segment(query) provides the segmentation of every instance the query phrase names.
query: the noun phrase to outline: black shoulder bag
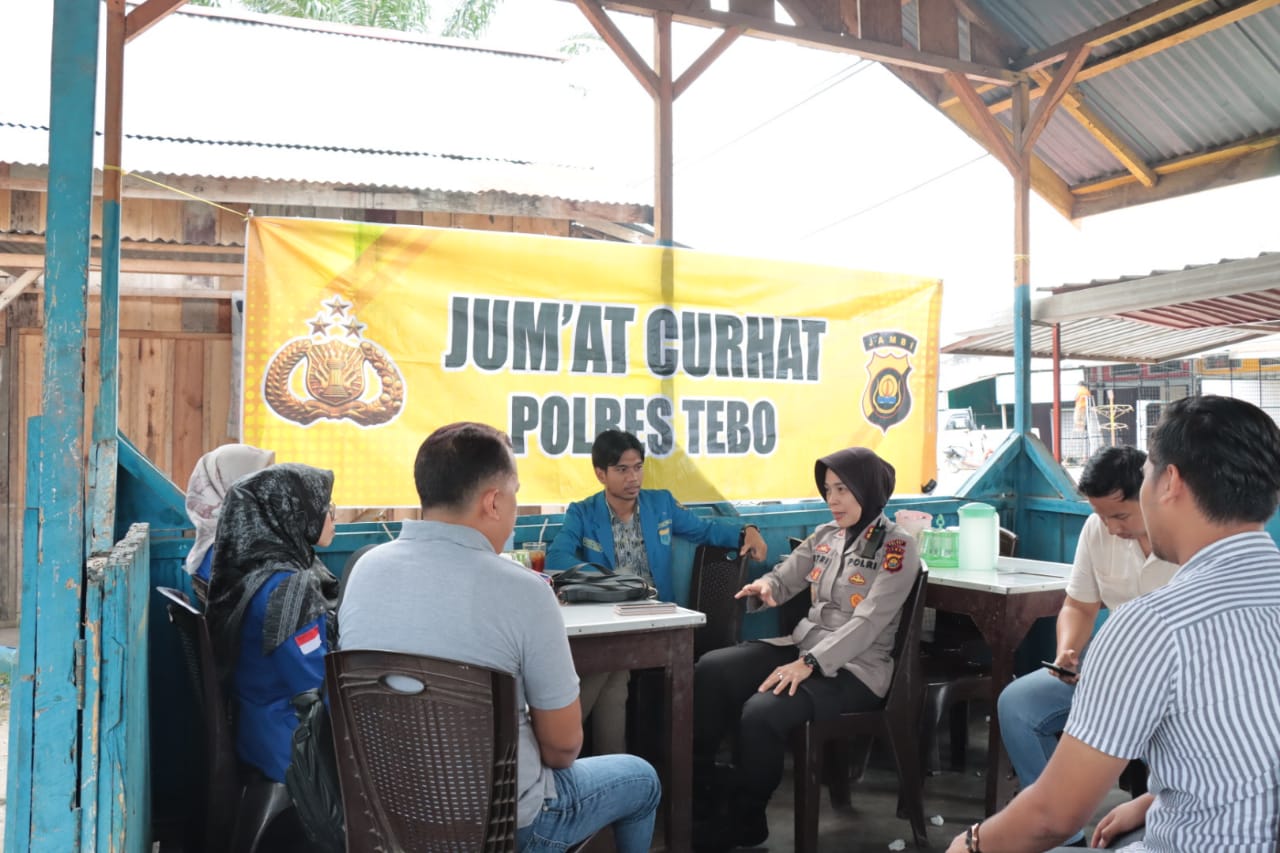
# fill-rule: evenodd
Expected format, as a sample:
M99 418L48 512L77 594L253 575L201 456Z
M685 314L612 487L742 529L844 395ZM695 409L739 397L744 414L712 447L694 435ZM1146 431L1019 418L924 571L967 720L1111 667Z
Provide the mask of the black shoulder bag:
M550 574L554 591L562 603L595 602L610 603L656 598L657 590L643 578L637 575L620 573L596 563L579 563L571 568Z

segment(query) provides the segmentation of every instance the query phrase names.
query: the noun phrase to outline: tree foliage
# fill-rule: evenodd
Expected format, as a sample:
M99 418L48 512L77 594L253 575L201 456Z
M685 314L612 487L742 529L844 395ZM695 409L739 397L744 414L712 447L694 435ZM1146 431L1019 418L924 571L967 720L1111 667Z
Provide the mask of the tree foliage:
M209 6L239 6L251 11L335 23L365 26L416 33L432 33L447 37L476 38L484 33L500 0L461 0L446 4L446 8L435 10L429 0L188 0L192 5Z

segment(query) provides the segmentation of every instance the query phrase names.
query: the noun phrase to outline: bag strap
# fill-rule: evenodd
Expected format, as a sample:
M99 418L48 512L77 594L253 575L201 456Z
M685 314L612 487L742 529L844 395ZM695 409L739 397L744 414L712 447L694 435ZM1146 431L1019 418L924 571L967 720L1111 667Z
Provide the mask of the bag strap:
M554 585L576 582L590 582L593 575L597 575L609 578L618 577L619 573L604 565L592 562L580 562L562 571L551 573Z

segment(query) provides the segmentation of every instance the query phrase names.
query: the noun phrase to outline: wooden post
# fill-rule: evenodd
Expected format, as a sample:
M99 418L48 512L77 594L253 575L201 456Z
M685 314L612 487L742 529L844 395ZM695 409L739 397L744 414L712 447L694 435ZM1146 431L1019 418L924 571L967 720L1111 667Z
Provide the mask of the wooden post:
M86 530L89 554L104 553L114 545L119 371L119 294L122 185L122 119L126 16L124 0L107 0L107 19L102 216L99 374L100 394L94 417L91 487Z
M1031 182L1030 158L1031 147L1017 148L1015 166L1012 172L1014 183L1014 364L1015 399L1014 431L1024 436L1030 433L1031 422L1030 353L1031 314L1030 309L1030 220L1029 214ZM1012 131L1015 139L1021 138L1029 120L1029 89L1027 83L1019 83L1013 89Z
M657 80L657 91L654 96L655 118L655 180L654 219L655 241L658 245L671 246L673 241L673 180L674 162L673 139L673 84L671 39L672 13L659 11L654 17L654 52Z
M1053 382L1053 417L1052 432L1053 452L1055 460L1061 463L1062 457L1061 397L1061 324L1055 323L1052 330L1053 364L1052 368Z
M80 679L76 677L83 650L80 626L85 574L83 438L87 303L100 0L54 0L52 32L48 219L47 223L46 312L42 415L29 434L28 473L35 486L28 516L36 529L24 558L24 599L19 646L19 671L14 683L8 807L5 850L80 850L78 765L96 758L79 754Z

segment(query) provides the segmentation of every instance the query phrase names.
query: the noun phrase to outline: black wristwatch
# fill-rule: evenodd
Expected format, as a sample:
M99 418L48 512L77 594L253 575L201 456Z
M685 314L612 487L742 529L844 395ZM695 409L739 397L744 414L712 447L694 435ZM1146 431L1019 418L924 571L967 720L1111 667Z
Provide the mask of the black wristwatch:
M821 675L821 670L817 658L810 652L804 655L801 660L805 664L813 670L819 672Z

